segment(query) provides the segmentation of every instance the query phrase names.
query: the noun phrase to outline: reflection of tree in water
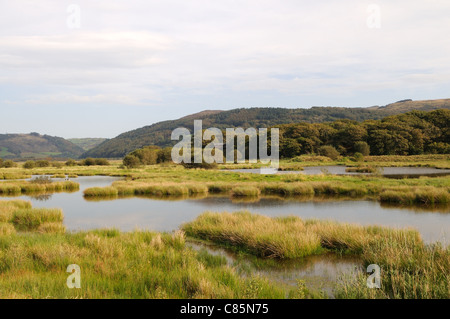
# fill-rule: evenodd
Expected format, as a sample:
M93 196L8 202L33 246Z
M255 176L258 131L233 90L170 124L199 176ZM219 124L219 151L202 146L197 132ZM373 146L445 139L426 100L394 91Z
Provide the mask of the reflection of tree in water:
M52 195L53 194L36 194L38 195L33 195L29 196L30 198L40 201L47 201L51 199Z

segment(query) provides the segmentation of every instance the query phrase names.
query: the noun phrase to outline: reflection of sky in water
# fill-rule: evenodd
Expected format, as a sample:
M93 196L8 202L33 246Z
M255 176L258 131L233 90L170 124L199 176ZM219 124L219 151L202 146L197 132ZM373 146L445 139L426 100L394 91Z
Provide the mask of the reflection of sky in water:
M389 176L406 175L431 175L429 176L438 175L446 175L450 174L450 169L438 169L430 167L379 167L379 173L383 175ZM309 175L316 175L320 174L327 173L335 175L366 175L366 173L350 172L346 172L347 166L334 166L318 166L304 167L302 171L281 171L277 173L282 174L290 174L295 173ZM230 171L233 171L245 173L260 173L260 169L238 169ZM371 164L367 163L369 165Z
M98 177L81 177L72 180L80 182L80 191L73 193L57 193L52 195L49 200L45 201L24 196L19 198L31 201L34 207L57 207L63 209L65 217L64 224L71 230L89 229L105 227L115 227L125 231L132 230L136 228L160 231L170 231L178 228L182 223L191 221L204 211L227 211L248 210L252 212L272 216L280 216L293 215L305 218L330 219L342 222L356 223L366 225L374 224L397 227L412 227L418 229L426 241L435 241L450 242L444 237L450 235L450 213L425 212L416 212L412 209L382 207L377 201L334 201L316 202L308 201L302 202L290 200L263 199L255 203L232 203L228 197L210 197L202 199L195 199L175 201L159 200L143 198L128 198L109 201L92 202L84 200L82 192L85 188L97 186L101 187L110 185L115 179L110 177Z

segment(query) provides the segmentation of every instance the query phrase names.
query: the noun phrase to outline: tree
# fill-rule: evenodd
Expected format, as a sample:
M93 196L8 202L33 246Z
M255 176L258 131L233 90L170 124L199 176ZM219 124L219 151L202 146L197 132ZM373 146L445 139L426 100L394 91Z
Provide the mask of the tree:
M128 168L136 168L141 166L141 162L139 158L137 156L130 154L126 156L125 157L123 160L123 165Z
M370 147L366 142L362 141L359 141L355 143L353 149L355 153L359 153L363 155L364 156L368 156L370 153Z
M324 145L326 146L321 146L318 150L319 155L325 156L331 158L332 160L336 160L340 155L338 151L333 146L329 145Z
M35 168L36 164L35 162L30 160L31 161L26 161L23 166L23 168L27 169L31 169Z

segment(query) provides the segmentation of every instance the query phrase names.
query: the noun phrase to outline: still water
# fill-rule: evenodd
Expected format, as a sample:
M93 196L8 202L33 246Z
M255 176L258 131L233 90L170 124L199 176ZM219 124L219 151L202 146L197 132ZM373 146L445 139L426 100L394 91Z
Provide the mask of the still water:
M73 180L80 184L80 191L72 193L56 193L51 195L34 197L27 196L13 197L32 201L33 207L56 207L62 209L65 216L64 223L69 230L86 230L98 228L114 227L124 231L129 231L137 228L158 231L171 231L179 228L181 224L194 220L198 215L206 211L212 211L216 212L245 210L269 216L279 216L294 215L303 218L325 219L364 225L379 225L404 228L411 227L419 230L425 242L439 241L448 244L450 233L450 214L448 207L438 208L433 211L431 209L415 208L387 207L375 201L365 200L340 200L336 198L324 200L314 200L263 198L256 202L234 201L225 196L219 197L213 196L197 199L191 199L169 200L134 197L101 201L88 201L83 198L83 190L90 187L101 187L108 186L119 178L99 176L94 177L80 177ZM0 197L1 200L9 197Z

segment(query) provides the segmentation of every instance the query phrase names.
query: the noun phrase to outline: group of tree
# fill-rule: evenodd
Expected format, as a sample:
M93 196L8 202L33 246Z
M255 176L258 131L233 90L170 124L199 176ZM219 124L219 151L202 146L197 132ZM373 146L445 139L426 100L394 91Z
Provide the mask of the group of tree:
M332 148L341 155L351 155L358 153L365 155L408 155L431 154L450 154L450 110L443 109L429 112L417 111L387 117L381 120L369 120L362 122L347 120L341 120L328 123L300 123L283 125L279 126L280 130L280 155L285 158L290 158L304 154L329 152Z
M415 111L403 114L387 117L381 120L369 120L362 122L347 120L341 120L325 123L299 123L278 125L274 127L280 128L280 157L285 158L291 158L305 154L317 154L329 157L334 160L341 156L349 156L358 157L370 155L408 155L431 154L450 154L450 110L442 109L430 112L420 111ZM124 166L129 167L137 167L143 165L149 165L171 161L171 148L161 148L157 146L148 146L131 152L124 159ZM249 140L247 136L245 147L245 156L248 160ZM224 153L227 154L226 145L226 135L223 131ZM203 148L213 141L202 141ZM185 164L186 167L199 167L194 164ZM236 152L237 139L235 135L234 151ZM270 134L268 146L270 147Z
M244 108L225 111L205 111L174 120L160 122L121 134L115 138L111 139L84 153L81 157L95 157L122 158L127 154L137 149L150 145L156 145L164 148L172 146L171 134L174 129L183 127L193 131L194 120L203 120L203 128L215 127L222 130L227 128L240 127L245 129L251 127L258 128L273 127L285 124L306 123L327 123L347 119L353 121L362 122L366 120L379 120L389 116L408 112L414 110L427 111L450 108L450 99L445 100L417 101L402 101L382 107L358 108L328 107L313 107L309 109L301 108Z
M128 168L135 168L144 165L149 165L158 164L166 162L171 162L171 148L161 148L157 146L152 145L139 149L138 149L125 156L123 160L123 165Z

